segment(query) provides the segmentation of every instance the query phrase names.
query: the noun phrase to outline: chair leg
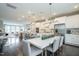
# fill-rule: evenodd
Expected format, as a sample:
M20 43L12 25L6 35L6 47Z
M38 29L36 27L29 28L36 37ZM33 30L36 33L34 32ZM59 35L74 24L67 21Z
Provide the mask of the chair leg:
M63 47L64 46L60 47L59 52L60 56L62 54L63 56Z
M60 52L60 51L58 49L57 54L58 56Z
M52 52L53 57L54 56L54 52Z
M47 49L45 47L45 56L47 56Z
M4 53L0 53L0 56L4 56Z
M53 55L54 57L54 53L52 53Z
M43 57L43 53L42 51L42 55Z
M61 50L62 56L63 54L63 47L62 45Z

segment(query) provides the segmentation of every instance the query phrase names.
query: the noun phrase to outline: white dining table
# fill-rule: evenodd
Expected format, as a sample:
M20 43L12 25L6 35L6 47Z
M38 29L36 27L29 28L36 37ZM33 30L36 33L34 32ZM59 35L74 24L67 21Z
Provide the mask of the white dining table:
M50 38L42 40L41 38L37 38L29 39L28 41L33 45L41 49L43 49L53 43L55 39L55 37L51 37L53 38Z
M50 37L52 38L48 38L43 40L40 38L35 38L27 40L31 43L29 44L31 44L43 50L44 49L53 43L55 39L55 37ZM47 53L46 51L45 56Z

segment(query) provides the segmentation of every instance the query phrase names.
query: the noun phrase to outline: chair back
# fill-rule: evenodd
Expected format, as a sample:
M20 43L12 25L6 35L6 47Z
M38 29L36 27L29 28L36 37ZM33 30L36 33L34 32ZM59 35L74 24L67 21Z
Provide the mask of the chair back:
M23 55L28 56L32 55L31 54L31 50L30 43L26 40L24 40L23 43Z
M62 35L61 37L59 46L60 48L63 44L63 41L64 37Z
M53 52L56 52L59 48L60 36L56 36L55 39L54 43L53 44Z

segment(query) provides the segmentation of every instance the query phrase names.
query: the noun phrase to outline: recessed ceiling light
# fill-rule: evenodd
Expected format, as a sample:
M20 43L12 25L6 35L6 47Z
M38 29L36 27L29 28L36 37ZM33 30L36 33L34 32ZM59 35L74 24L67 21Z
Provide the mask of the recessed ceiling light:
M77 5L75 5L74 8L78 8L79 6Z

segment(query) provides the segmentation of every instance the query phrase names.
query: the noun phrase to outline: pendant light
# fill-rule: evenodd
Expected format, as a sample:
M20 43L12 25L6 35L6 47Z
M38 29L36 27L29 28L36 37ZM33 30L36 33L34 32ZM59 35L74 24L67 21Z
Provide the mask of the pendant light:
M51 18L51 14L52 16L51 12L52 13L51 7L52 3L49 3L50 10L49 15L49 21Z

